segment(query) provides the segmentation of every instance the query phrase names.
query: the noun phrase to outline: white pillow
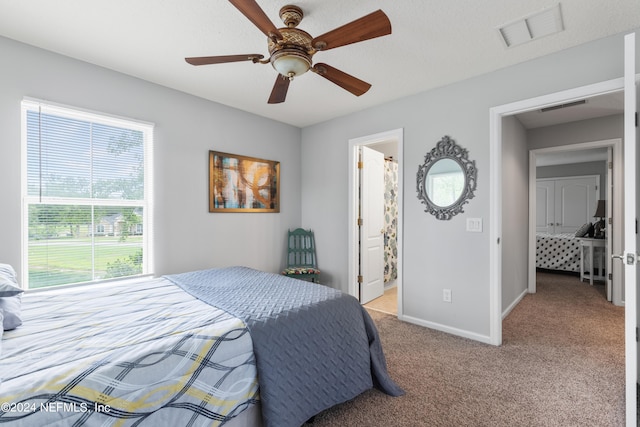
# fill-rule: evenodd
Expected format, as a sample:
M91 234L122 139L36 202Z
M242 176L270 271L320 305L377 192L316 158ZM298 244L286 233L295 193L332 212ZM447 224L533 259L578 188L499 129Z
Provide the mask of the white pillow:
M17 283L15 271L11 265L7 264L0 264L0 297L7 297L17 295L23 292L23 288L22 290Z
M3 316L2 325L5 332L16 328L22 324L21 313L21 294L9 297L4 297L0 298L0 316Z

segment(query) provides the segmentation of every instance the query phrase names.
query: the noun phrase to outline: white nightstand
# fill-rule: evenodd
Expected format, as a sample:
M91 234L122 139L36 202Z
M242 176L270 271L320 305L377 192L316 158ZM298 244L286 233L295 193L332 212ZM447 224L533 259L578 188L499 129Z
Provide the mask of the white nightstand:
M580 254L580 280L583 281L587 275L589 278L589 282L592 286L594 280L606 281L608 287L608 283L605 270L606 266L606 259L607 249L606 245L607 239L582 238L578 238L581 247ZM585 248L589 248L589 260L590 272L585 273ZM595 266L594 261L597 261L598 275L595 275ZM597 257L594 255L597 250L599 252ZM608 288L607 295L609 294Z

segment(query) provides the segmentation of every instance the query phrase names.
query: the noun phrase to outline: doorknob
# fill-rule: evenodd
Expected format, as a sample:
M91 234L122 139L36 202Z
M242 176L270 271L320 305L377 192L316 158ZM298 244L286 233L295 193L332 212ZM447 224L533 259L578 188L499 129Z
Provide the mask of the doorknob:
M627 253L626 255L622 254L618 255L619 254L612 254L611 257L613 259L619 259L623 261L626 259L626 264L629 265L634 265L639 257L640 257L640 255L631 253Z

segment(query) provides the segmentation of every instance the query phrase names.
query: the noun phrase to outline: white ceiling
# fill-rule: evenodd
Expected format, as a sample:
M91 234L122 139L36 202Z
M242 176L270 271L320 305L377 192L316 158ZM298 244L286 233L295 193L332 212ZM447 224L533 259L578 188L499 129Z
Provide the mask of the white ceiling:
M372 88L359 98L310 72L292 81L285 104L266 104L276 76L271 66L245 62L194 67L184 62L184 57L252 53L268 55L265 36L226 0L0 0L0 35L111 69L233 107L300 127L306 126L528 60L613 34L640 27L640 6L637 0L560 0L565 31L507 49L497 32L498 27L557 4L557 0L298 0L292 2L303 9L305 16L299 27L314 36L328 31L381 8L389 17L393 30L392 35L317 53L313 61L326 63L372 84ZM257 0L276 27L282 27L277 12L287 1Z

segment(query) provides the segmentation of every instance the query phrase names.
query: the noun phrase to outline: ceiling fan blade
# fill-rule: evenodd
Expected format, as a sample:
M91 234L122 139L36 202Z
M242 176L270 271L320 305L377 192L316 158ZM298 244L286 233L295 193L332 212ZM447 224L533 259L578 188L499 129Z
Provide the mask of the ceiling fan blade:
M387 16L381 9L370 14L337 28L317 37L312 40L312 46L318 50L326 50L386 35L391 34L391 24Z
M258 54L247 54L243 55L235 55L217 56L195 57L191 57L185 58L186 62L192 65L204 65L224 63L246 61L251 61L256 62L264 57L264 55Z
M255 0L229 0L231 4L235 7L268 37L272 39L274 38L281 39L283 38L281 34L265 13L256 2Z
M359 96L367 92L372 85L337 69L326 64L320 63L314 66L311 70L330 81L357 96Z
M269 104L274 104L281 103L285 101L288 89L290 82L290 78L278 74L277 78L268 101Z

